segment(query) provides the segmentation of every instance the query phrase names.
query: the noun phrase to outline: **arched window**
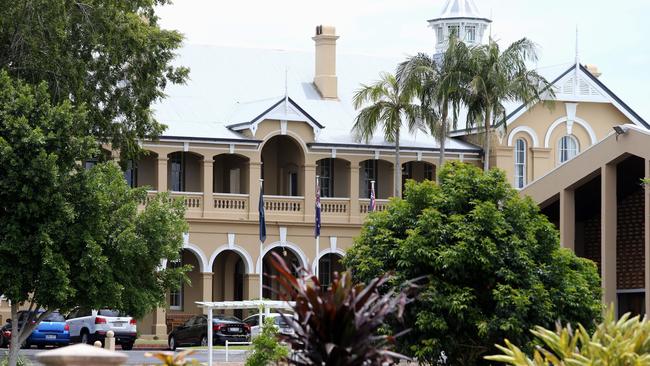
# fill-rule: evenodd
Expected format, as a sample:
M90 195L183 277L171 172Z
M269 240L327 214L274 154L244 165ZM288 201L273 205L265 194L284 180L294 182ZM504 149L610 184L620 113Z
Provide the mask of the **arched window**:
M515 171L515 188L523 188L526 183L526 141L520 138L516 140L515 145L514 155Z
M570 135L566 135L561 137L559 141L558 146L559 162L563 163L571 159L577 155L579 151L579 145L577 140L574 136Z

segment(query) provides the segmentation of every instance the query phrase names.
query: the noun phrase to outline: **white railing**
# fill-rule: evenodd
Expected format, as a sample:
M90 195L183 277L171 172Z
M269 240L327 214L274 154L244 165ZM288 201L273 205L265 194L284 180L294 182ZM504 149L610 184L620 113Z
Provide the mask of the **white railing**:
M360 213L363 214L367 214L369 211L370 199L359 199ZM384 211L387 207L389 200L385 199L376 199L375 202L375 211Z
M304 208L304 197L300 196L284 196L264 195L264 207L267 212L276 213L299 213L303 212Z
M347 215L349 212L350 202L350 198L324 197L321 200L321 212L325 215Z
M213 193L213 208L220 211L244 211L248 209L249 194Z

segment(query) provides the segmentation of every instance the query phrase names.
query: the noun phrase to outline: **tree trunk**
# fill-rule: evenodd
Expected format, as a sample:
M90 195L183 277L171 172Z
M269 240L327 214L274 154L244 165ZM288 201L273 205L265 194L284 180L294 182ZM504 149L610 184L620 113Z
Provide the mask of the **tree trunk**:
M398 128L396 139L395 138L396 146L395 163L394 170L395 168L394 181L395 179L394 186L394 197L401 197L401 180L402 174L401 176L402 169L401 171L400 156L400 141L399 130Z
M12 322L11 343L9 347L9 366L16 366L20 348L21 350L21 343L19 339L22 332L18 330L18 321L17 317L18 309L18 303L11 301L11 316Z
M441 170L445 160L445 148L447 127L448 109L448 103L444 101L443 105L441 119L441 127L440 125L441 130L439 136L440 140L439 161L438 166L436 170L436 181L439 182L438 177L440 170Z
M485 132L484 155L484 171L488 172L489 168L490 149L491 131L491 109L490 107L486 109L485 122Z

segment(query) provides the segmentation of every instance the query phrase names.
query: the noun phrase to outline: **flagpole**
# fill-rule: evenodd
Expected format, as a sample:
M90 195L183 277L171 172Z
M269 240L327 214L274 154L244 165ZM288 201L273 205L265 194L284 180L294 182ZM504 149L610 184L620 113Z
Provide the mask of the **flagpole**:
M371 180L371 191L370 204L369 211L374 212L375 210L376 201L375 192L375 180Z
M259 283L259 297L260 301L263 301L263 243L262 234L260 234L260 241L259 250L260 260ZM258 218L260 221L264 219L263 194L263 182L264 180L260 178L259 180L260 186L260 199L259 209L261 217ZM260 329L260 334L263 326L263 322L262 307L260 306L259 310L259 314L258 321ZM264 227L264 238L266 234ZM260 231L262 225L260 223Z

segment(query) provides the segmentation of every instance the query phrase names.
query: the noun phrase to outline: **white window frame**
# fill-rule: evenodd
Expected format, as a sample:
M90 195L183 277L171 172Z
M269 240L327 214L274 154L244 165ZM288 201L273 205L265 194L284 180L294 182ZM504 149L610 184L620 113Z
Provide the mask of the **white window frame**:
M465 28L465 35L466 41L470 42L471 43L475 43L476 41L476 30L477 30L475 25L466 25ZM471 34L471 38L470 36Z
M440 44L444 42L444 33L443 28L442 26L438 26L436 30L438 32L436 33L437 39L437 43Z
M524 187L527 183L527 148L527 144L526 140L522 138L518 138L515 142L514 157L514 182L515 188L520 189ZM521 152L521 162L519 159Z
M580 153L580 147L578 139L573 135L563 135L558 141L557 147L558 149L558 161L560 165L572 159ZM565 146L563 147L563 141L572 141L576 148L574 149L569 149L568 144L564 144ZM575 150L573 154L570 157L570 151ZM564 154L566 158L562 158Z

